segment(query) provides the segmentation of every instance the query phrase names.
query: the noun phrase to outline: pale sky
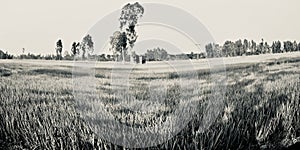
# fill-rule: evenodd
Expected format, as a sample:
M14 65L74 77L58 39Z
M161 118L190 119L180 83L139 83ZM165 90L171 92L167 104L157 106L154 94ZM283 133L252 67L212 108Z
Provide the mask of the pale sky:
M70 51L70 47L73 41L80 41L87 31L97 23L104 16L120 8L127 3L136 1L122 0L87 0L83 1L67 0L47 0L1 0L0 11L0 49L8 52L12 54L18 54L22 52L22 48L26 48L26 53L43 54L54 54L55 43L60 37L64 45L64 50ZM168 4L185 10L200 20L202 24L206 27L216 41L222 44L226 40L236 40L240 38L252 39L258 42L263 38L269 42L276 40L295 40L300 41L300 21L299 17L300 11L300 0L139 0L139 2L154 2Z

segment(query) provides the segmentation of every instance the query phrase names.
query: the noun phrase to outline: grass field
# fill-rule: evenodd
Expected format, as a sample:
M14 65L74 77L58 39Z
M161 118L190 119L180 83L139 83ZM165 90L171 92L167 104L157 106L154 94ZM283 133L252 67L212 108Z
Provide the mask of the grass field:
M172 149L282 149L300 141L300 91L300 58L299 53L290 54L284 57L278 55L268 56L261 55L255 62L254 57L230 58L224 60L226 67L226 72L222 69L214 71L209 70L206 61L191 61L196 66L193 71L187 70L183 73L177 73L172 69L168 69L158 62L146 65L149 69L145 69L140 65L130 71L129 78L123 77L113 77L109 62L96 64L92 80L88 80L91 74L76 72L76 80L74 85L73 62L25 61L20 60L14 61L0 61L0 149L117 149L121 147L98 137L95 133L95 129L84 118L101 118L93 112L100 114L105 111L111 113L111 118L124 125L135 128L140 128L144 131L150 131L154 126L158 126L177 117L175 111L187 104L194 104L195 113L182 130L170 139L149 148ZM208 101L212 99L221 92L222 100L222 105L214 105L222 110L217 117L207 129L202 132L201 127ZM85 100L80 104L87 106L79 113L76 107L80 95ZM166 135L170 128L161 127L159 132ZM125 69L115 73L117 76L127 73ZM216 79L222 79L221 87L217 85ZM117 139L123 137L117 134L113 136Z

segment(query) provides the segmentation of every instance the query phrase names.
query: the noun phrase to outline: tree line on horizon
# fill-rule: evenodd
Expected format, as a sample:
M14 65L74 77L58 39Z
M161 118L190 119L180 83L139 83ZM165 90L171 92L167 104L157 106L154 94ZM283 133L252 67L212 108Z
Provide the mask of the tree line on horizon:
M245 39L243 40L239 39L239 40L233 42L228 40L221 45L214 43L210 43L205 46L205 53L198 53L180 54L172 55L168 53L166 49L158 47L156 48L146 50L148 51L142 56L146 56L147 61L161 61L165 60L188 59L214 58L219 57L231 57L247 55L255 55L271 53L280 53L289 52L300 51L300 42L298 43L295 41L275 41L270 45L262 39L261 42L257 43L253 40L249 40ZM73 42L69 51L64 51L64 54L62 54L63 50L63 44L60 38L56 43L55 54L51 54L43 55L40 54L36 55L31 53L25 54L23 48L23 54L16 56L12 55L7 52L0 50L0 59L31 59L54 60L83 60L89 57L95 60L100 61L113 61L117 58L115 55L105 54L101 54L99 55L93 54L94 48L94 43L90 35L86 35L81 42ZM130 59L127 55L125 59ZM138 56L137 54L133 53L133 55Z
M287 52L300 51L300 42L298 43L295 41L284 41L282 42L278 40L279 41L273 41L272 45L270 45L262 39L261 42L257 43L253 40L249 40L245 39L243 41L240 39L234 42L228 40L222 45L217 44L213 43L210 43L205 46L206 54L208 58L223 57L231 57L247 55L255 55L271 53L282 53Z
M22 54L17 56L12 55L7 52L5 54L1 49L0 52L0 59L35 59L54 60L65 60L84 59L90 55L92 55L94 50L94 44L92 40L92 37L88 34L83 38L82 42L73 42L71 48L70 52L66 51L64 51L64 54L62 54L63 50L63 43L61 39L58 39L57 43L56 41L55 54L50 54L42 55L40 54L36 55L29 52L30 53L25 54L25 48L22 49Z

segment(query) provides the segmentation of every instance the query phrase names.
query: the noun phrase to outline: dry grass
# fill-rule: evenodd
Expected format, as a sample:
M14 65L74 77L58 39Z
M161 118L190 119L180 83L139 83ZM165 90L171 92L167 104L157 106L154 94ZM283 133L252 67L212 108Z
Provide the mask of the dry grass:
M215 82L212 80L225 74L221 71L213 74L207 71L199 71L196 76L191 76L187 73L180 75L173 73L141 74L140 72L131 75L129 81L129 91L121 86L117 86L116 83L123 83L116 81L112 82L109 69L96 70L95 87L87 85L83 92L88 104L85 110L86 115L95 118L94 108L101 107L112 114L110 119L114 119L125 125L142 128L148 131L152 130L156 126L174 118L173 113L176 109L184 106L188 103L198 104L197 113L184 129L171 139L161 144L150 148L173 149L274 149L281 149L300 141L300 107L299 100L300 82L299 61L288 61L288 59L278 59L272 63L248 64L229 66L226 73L226 89L224 95L224 105L221 112L211 126L203 132L199 128L207 102L214 93ZM16 64L1 64L0 91L0 149L113 149L122 148L97 137L92 128L78 113L75 108L75 98L73 92L71 68L60 66L49 68L37 65L33 66ZM96 88L96 101L92 94L92 88ZM83 74L79 77L84 81L87 77ZM160 130L168 133L168 128ZM102 114L104 110L98 110Z

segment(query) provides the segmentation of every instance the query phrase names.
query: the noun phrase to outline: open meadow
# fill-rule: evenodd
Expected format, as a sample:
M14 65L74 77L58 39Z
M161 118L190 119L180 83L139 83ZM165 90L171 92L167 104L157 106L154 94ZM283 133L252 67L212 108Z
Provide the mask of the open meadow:
M160 149L283 149L300 142L300 56L299 52L282 54L251 56L235 58L224 58L224 68L212 70L206 60L193 60L188 63L179 62L153 62L143 65L136 65L133 70L131 65L119 65L126 67L113 69L112 62L97 62L92 68L92 74L86 73L83 68L77 71L73 61L56 61L0 60L0 149L119 149L118 142L124 137L117 132L112 135L116 141L108 141L97 136L95 129L102 132L106 129L96 129L91 124L88 120L95 120L99 123L105 124L106 120L113 120L125 126L142 129L140 131L151 132L155 126L159 127L158 133L162 135L167 134L181 123L185 126L180 127L180 131L156 145L149 137L149 148ZM208 111L207 107L214 107L218 112L214 119L209 121L209 126L205 126ZM188 105L193 105L190 117L186 112L178 111ZM162 125L169 121L175 122L166 127ZM109 114L108 118L101 117L102 112ZM167 67L163 64L172 64L178 67ZM186 125L177 119L187 120ZM192 64L193 68L187 66L183 64ZM221 100L213 103L215 99ZM77 108L78 104L83 107Z

